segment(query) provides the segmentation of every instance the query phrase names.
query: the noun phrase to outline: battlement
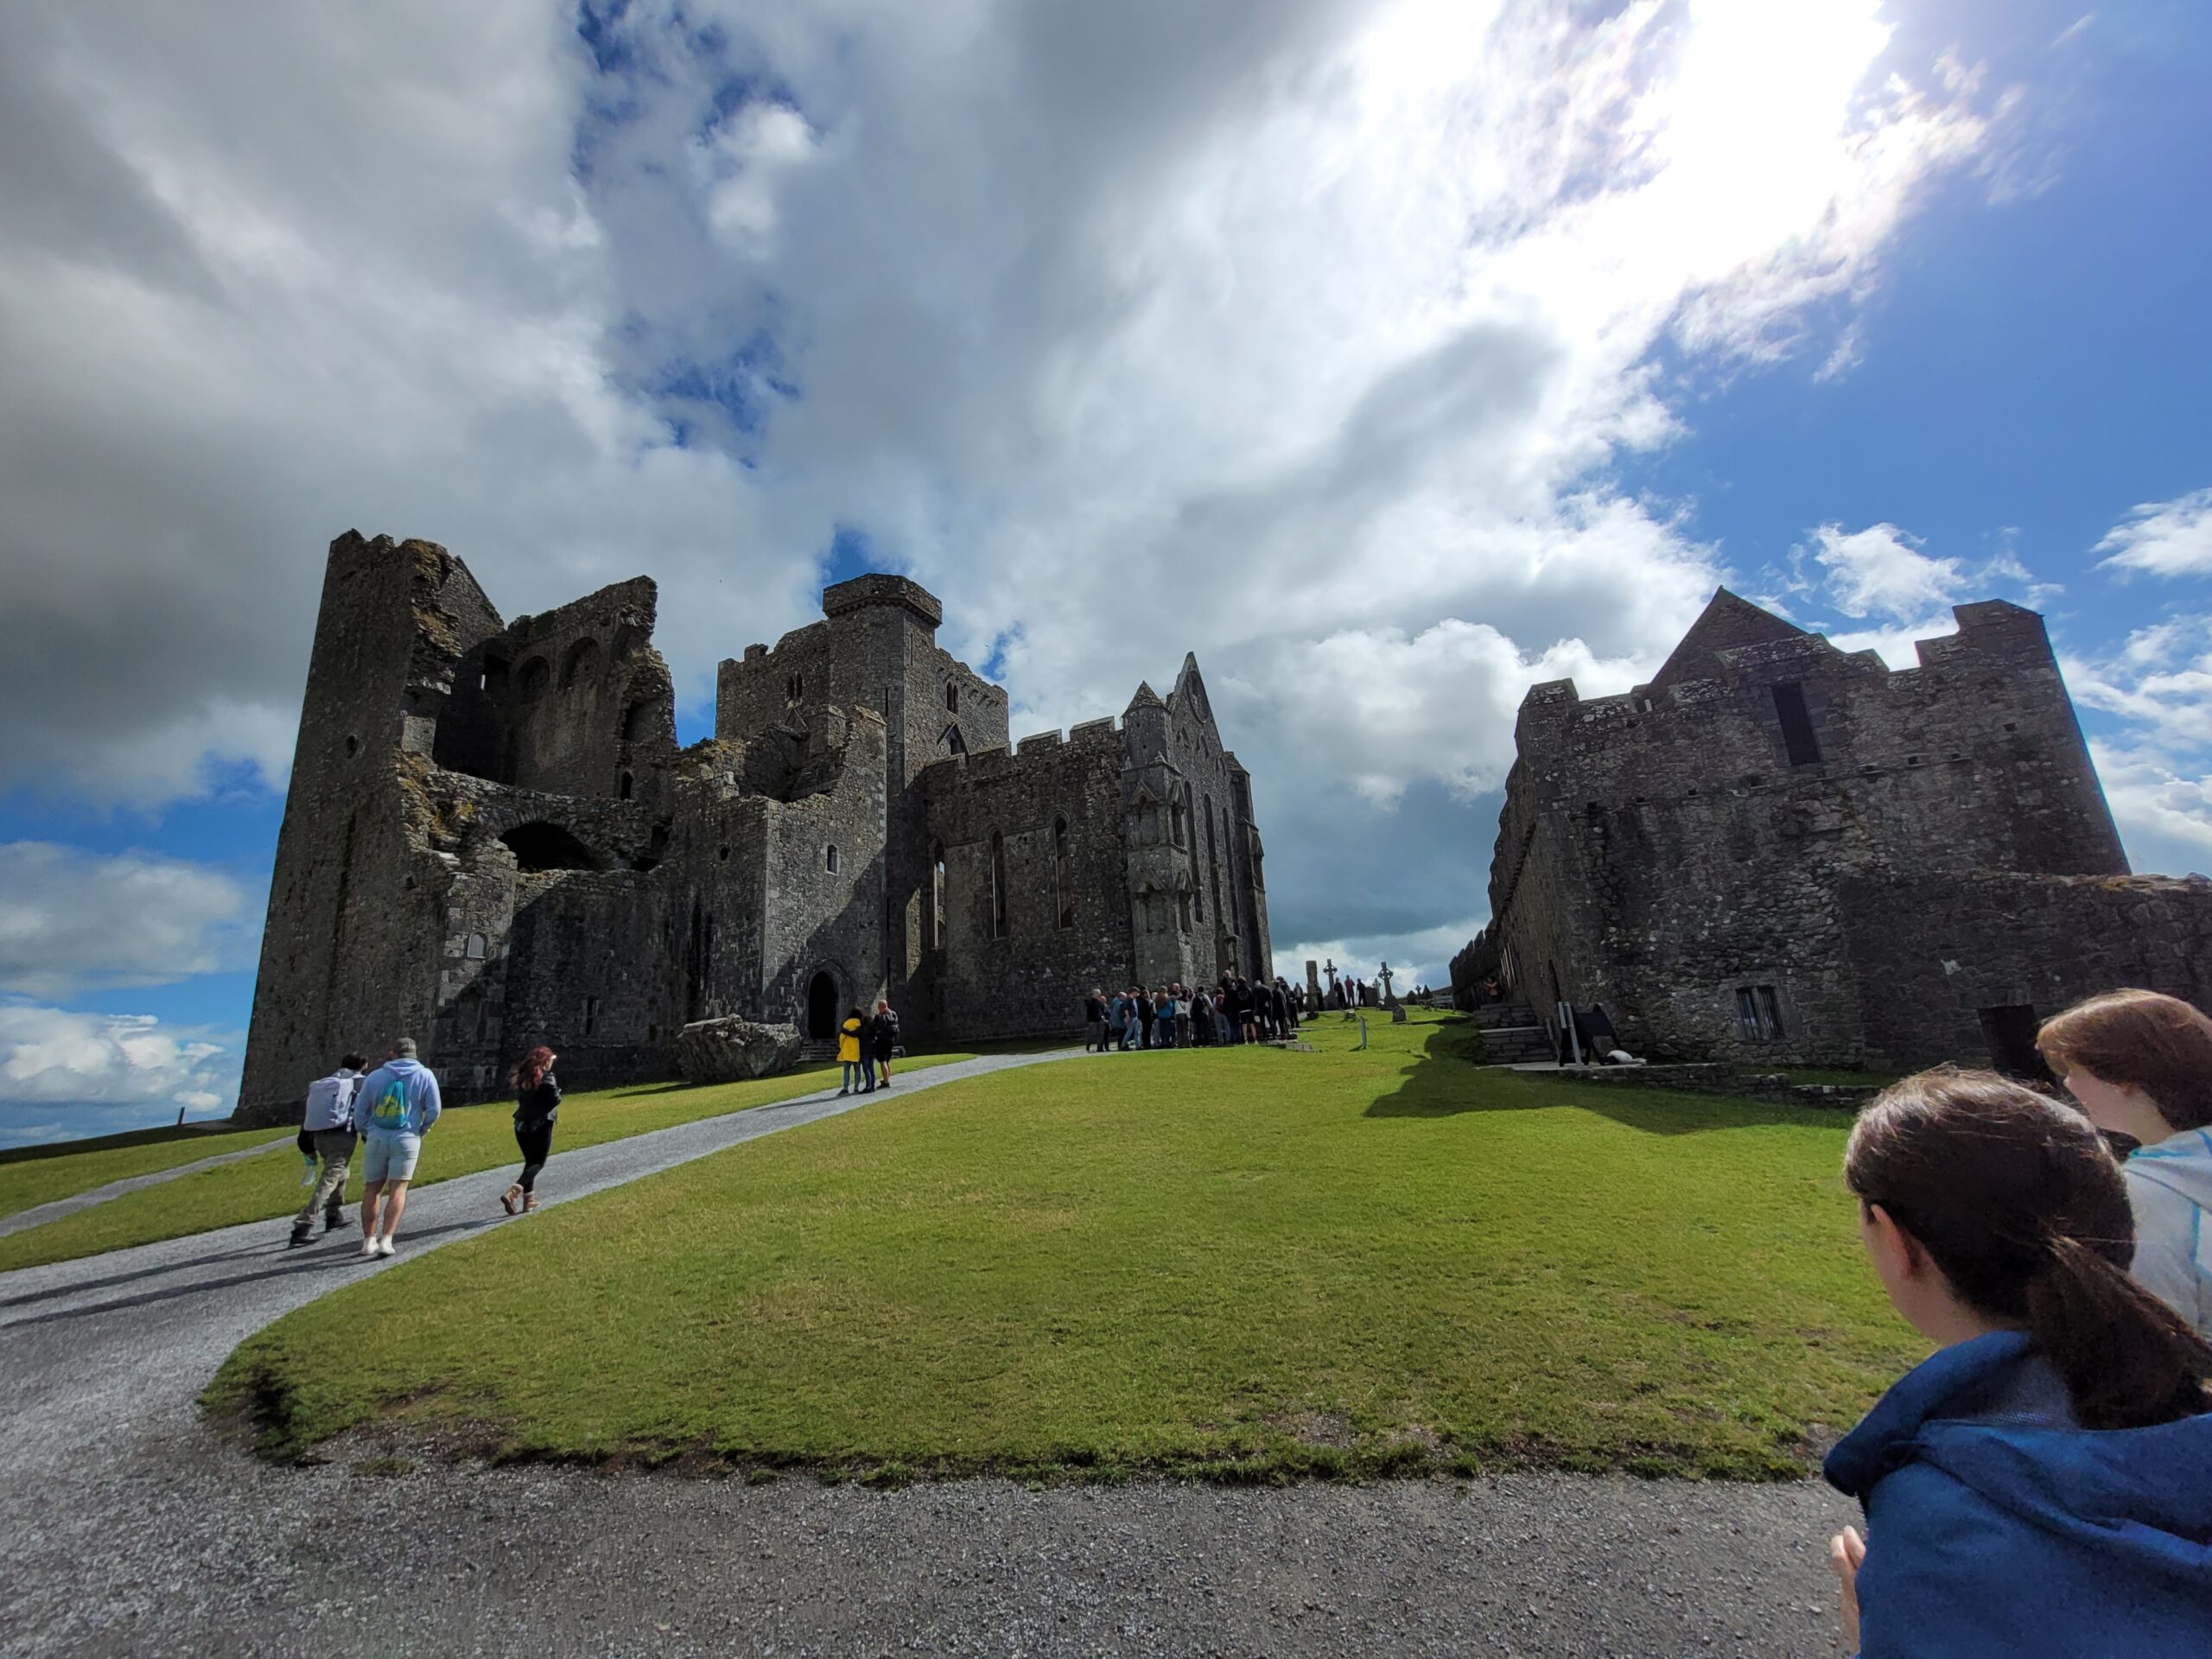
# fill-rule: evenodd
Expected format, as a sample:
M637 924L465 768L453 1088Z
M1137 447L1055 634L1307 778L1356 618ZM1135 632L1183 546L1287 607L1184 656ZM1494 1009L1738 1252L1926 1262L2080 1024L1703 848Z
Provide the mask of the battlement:
M893 575L872 572L824 588L821 596L824 617L836 619L872 607L893 607L909 612L933 632L942 622L942 605L935 596L909 578Z

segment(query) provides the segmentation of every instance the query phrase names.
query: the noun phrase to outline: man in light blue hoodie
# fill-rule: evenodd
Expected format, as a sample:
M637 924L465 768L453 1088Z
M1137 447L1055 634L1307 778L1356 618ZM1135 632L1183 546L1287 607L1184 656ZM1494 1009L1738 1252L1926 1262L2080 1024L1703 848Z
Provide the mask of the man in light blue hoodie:
M394 1235L404 1208L407 1189L416 1170L423 1137L442 1112L437 1079L416 1059L417 1046L411 1039L401 1038L392 1045L390 1059L365 1079L354 1097L356 1122L363 1135L365 1185L361 1203L364 1259L394 1255Z

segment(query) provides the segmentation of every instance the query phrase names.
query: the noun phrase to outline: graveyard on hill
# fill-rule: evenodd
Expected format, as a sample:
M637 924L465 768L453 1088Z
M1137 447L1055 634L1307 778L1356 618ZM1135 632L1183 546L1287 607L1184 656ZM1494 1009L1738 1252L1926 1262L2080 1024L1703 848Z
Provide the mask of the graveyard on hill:
M1759 1478L1798 1475L1923 1349L1890 1312L1862 1260L1838 1167L1848 1118L1812 1109L1569 1083L1469 1065L1467 1025L1421 1011L1356 1052L1354 1027L1332 1014L1306 1028L1319 1053L1242 1049L1087 1057L963 1082L764 1139L427 1255L300 1309L242 1345L207 1393L210 1408L249 1423L269 1454L298 1456L351 1429L467 1454L650 1461L895 1479L976 1471L1109 1478L1150 1471L1234 1480L1535 1465Z

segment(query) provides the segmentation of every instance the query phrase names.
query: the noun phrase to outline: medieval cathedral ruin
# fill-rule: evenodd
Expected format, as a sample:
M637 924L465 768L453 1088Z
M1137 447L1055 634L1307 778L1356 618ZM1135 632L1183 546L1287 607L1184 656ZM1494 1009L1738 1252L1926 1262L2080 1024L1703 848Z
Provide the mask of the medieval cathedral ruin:
M1490 880L1492 921L1452 967L1458 1001L1494 984L1560 1036L1572 1023L1559 1009L1600 1007L1629 1050L1653 1058L1906 1070L1946 1059L2033 1074L2037 1023L2083 995L2126 984L2159 989L2212 1009L2212 882L2132 874L2040 616L2003 601L1955 607L1955 633L1917 644L1918 666L1893 671L1872 651L1847 653L1722 588L1650 682L1620 696L1583 699L1570 681L1535 685L1523 699Z
M504 621L461 560L433 543L346 534L331 546L264 940L238 1117L247 1123L292 1122L307 1084L344 1052L412 1034L456 1100L492 1095L512 1056L540 1040L561 1052L563 1079L582 1088L677 1076L676 1033L686 1022L733 1014L829 1038L846 1007L888 996L911 1041L990 1039L1068 1030L1091 987L1272 972L1262 856L1249 775L1223 745L1193 658L1165 698L1142 685L1123 715L1009 743L1007 693L936 645L939 601L909 579L870 574L824 590L823 619L720 664L715 738L678 749L670 671L652 643L657 589L640 577L539 615Z

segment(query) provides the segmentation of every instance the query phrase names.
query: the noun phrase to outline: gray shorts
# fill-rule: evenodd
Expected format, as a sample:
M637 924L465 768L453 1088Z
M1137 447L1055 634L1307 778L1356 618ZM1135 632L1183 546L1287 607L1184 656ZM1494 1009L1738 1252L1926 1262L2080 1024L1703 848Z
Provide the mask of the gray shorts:
M367 1183L411 1181L422 1147L419 1136L411 1135L390 1135L371 1133L364 1137L363 1179Z

